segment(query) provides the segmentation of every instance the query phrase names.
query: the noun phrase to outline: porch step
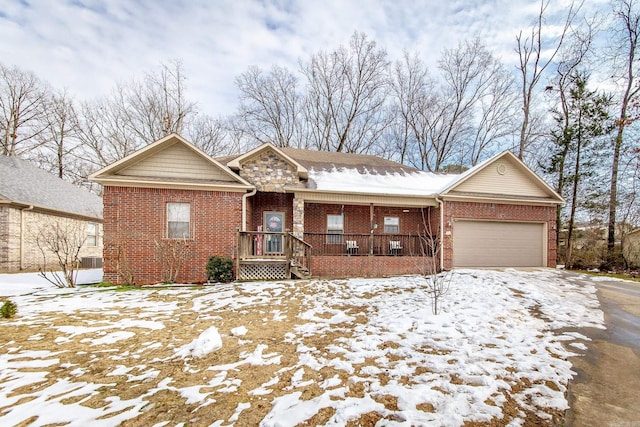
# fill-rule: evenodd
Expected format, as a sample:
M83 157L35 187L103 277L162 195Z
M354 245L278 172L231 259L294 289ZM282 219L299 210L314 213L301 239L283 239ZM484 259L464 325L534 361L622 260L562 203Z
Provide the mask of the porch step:
M311 276L309 269L303 266L292 263L290 271L292 275L293 276L297 277L299 279L309 279Z

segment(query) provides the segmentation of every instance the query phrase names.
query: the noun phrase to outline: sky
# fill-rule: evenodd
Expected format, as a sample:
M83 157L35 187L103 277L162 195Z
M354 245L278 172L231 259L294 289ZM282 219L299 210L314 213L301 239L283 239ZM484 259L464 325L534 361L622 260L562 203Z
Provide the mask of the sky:
M429 65L434 66L444 49L454 48L461 41L480 36L494 53L514 71L517 60L515 52L517 34L524 29L527 34L539 11L540 2L532 0L358 0L305 0L182 0L0 0L0 62L33 72L59 90L65 89L79 100L88 100L108 94L117 83L141 77L174 60L182 61L189 99L197 102L200 111L215 117L233 112L237 105L237 90L233 79L252 65L267 68L275 64L297 70L299 62L322 49L330 51L346 44L354 32L363 32L388 52L390 61L399 59L404 51L415 52ZM566 8L567 0L553 0L549 6L548 23L552 26ZM587 0L586 10L598 7L607 0Z

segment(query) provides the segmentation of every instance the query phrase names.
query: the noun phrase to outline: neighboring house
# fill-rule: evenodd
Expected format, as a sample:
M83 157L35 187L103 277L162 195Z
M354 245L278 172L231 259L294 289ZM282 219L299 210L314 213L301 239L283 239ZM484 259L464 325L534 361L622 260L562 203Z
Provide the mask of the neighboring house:
M640 228L627 233L623 240L622 247L623 255L629 267L636 268L640 268Z
M81 258L86 257L92 266L99 266L102 253L102 201L100 197L88 191L68 183L33 165L28 161L0 155L0 272L14 272L24 270L35 270L43 265L43 254L35 239L40 231L47 230L57 223L64 229L76 229L86 234L86 239L79 254ZM47 265L55 265L55 259L52 253L45 252Z
M93 174L91 179L104 185L105 280L119 282L123 280L122 269L133 273L137 283L159 281L163 273L156 253L159 244L180 243L188 248L188 257L180 267L178 279L185 282L203 282L206 261L210 255L225 255L236 261L238 279L255 279L316 276L322 277L373 276L405 274L457 267L556 266L556 207L563 199L510 152L503 152L461 174L438 174L421 171L374 156L280 148L267 143L241 155L213 159L174 133Z

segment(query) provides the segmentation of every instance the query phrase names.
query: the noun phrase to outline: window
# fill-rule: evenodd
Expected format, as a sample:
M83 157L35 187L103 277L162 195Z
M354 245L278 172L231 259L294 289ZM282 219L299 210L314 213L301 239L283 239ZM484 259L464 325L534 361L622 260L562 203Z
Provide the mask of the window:
M342 236L344 232L343 215L327 215L327 234L331 235L327 237L327 243L332 244L342 244Z
M168 219L167 234L167 238L190 238L190 203L167 203L167 221Z
M398 234L399 232L399 217L384 217L384 233L391 234Z
M87 246L91 246L94 247L98 245L98 237L97 233L98 229L98 224L89 222L91 223L87 223L87 235L86 242Z

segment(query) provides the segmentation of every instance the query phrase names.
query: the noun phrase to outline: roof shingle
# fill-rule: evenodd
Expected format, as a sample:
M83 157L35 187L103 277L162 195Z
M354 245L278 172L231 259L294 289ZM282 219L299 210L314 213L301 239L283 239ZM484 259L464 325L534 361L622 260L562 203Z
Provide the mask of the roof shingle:
M102 219L102 200L99 196L65 181L33 165L26 160L0 155L0 195L12 202L78 215L99 219Z

